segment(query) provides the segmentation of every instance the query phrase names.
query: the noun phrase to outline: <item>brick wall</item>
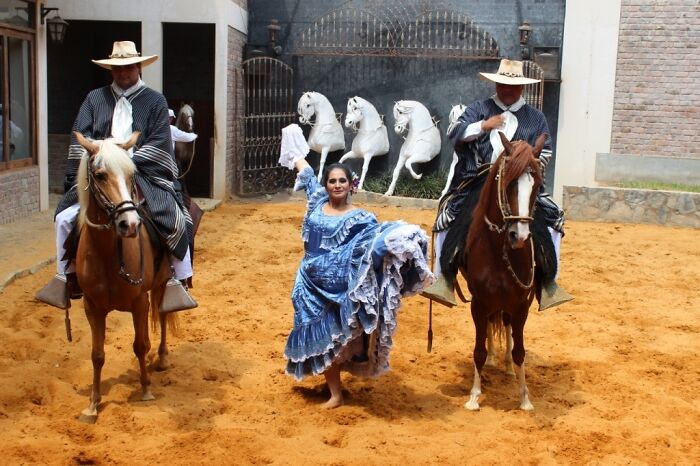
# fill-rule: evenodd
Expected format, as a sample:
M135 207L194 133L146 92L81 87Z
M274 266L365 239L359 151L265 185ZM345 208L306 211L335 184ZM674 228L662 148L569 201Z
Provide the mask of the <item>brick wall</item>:
M226 194L229 195L236 193L236 159L241 137L241 126L238 121L238 116L237 111L242 111L243 107L243 91L241 75L240 74L243 55L243 50L247 40L247 36L234 28L229 27L228 46L228 68L227 72L228 76L227 83L228 100L227 105L227 125L226 170Z
M700 55L698 37L700 26L700 9L697 0L622 0L621 10L611 147L612 153L619 154L665 156L700 158Z
M38 165L26 168L4 172L0 172L0 224L9 223L39 211L39 199L40 195L39 186L39 170Z

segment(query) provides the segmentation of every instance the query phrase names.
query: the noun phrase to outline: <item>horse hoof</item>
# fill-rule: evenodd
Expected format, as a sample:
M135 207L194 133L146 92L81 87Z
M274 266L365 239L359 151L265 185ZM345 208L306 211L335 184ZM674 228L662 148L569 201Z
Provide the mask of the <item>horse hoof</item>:
M79 417L79 421L84 423L91 424L95 424L97 420L97 413L92 410L88 409L84 409L81 413Z
M496 362L496 358L491 356L488 356L485 362L485 366L496 367L497 363Z
M527 402L523 402L520 406L520 409L524 411L534 411L535 408L534 407L528 400Z
M480 409L480 407L477 401L473 400L470 400L466 402L464 406L465 408L471 411L479 411Z
M143 394L141 400L144 401L151 401L156 399L150 391Z

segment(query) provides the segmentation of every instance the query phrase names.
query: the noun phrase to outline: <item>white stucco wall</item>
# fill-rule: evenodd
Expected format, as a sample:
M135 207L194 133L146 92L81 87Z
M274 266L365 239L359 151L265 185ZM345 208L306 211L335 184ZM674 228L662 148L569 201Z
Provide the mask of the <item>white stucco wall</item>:
M216 33L214 119L215 123L214 138L213 184L212 189L214 198L223 199L226 191L225 181L226 118L227 88L226 84L228 59L227 51L228 41L228 27L232 27L247 35L247 12L231 0L208 0L204 1L182 0L52 0L51 7L58 7L60 16L66 20L119 21L142 22L142 53L162 55L162 23L167 22L215 24ZM162 62L160 60L143 69L143 79L152 88L162 92L163 83ZM44 62L44 72L39 74L38 89L44 89L44 102L46 94L46 68ZM45 181L48 200L48 174L42 180L42 187ZM45 143L44 148L44 165L46 165L47 152ZM46 118L44 114L43 124L46 129Z
M554 195L555 200L561 204L564 185L575 186L597 186L594 180L596 153L610 153L616 63L621 0L567 0L562 51L561 92L560 97Z

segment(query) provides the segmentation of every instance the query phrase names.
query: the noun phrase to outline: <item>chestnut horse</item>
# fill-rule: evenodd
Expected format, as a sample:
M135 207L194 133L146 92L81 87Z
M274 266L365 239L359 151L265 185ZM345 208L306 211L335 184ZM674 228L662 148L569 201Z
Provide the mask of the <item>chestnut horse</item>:
M524 141L509 142L503 133L499 133L505 150L491 167L473 214L472 221L467 238L465 257L466 270L462 269L472 296L471 311L476 333L473 356L475 368L474 380L469 399L465 404L465 409L479 410L478 399L481 393L481 372L487 359L486 339L492 341L489 326L495 325L502 330L505 324L507 370L512 373L512 362L516 365L519 384L520 409L527 410L535 409L529 400L524 368L524 327L536 289L534 247L530 229L536 196L542 183L542 178L538 158L547 135L538 136L534 148Z
M89 406L81 412L80 421L96 422L100 400L101 371L105 361L104 346L107 314L112 310L132 313L135 334L133 348L139 362L142 401L155 399L150 390L150 378L146 365L146 356L150 349L149 330L149 290L152 324L154 328L156 319L160 322L161 336L157 369L161 370L167 368L166 323L174 325L174 317L158 312L170 273L168 258L165 249L154 247L139 214L140 208L134 176L136 168L127 151L137 142L139 133L135 131L127 143L119 145L112 140L92 141L75 132L77 140L88 151L82 157L78 174L78 187L80 206L79 226L80 236L76 259L77 278L84 294L83 301L92 336L93 381Z

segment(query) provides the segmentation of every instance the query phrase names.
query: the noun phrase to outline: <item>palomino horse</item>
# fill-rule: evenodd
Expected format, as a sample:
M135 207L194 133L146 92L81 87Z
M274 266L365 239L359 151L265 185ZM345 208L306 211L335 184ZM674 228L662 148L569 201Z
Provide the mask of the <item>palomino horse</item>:
M195 141L189 142L175 142L175 157L179 175L177 179L184 179L191 168L195 153ZM190 105L184 104L179 109L175 123L175 126L182 131L189 133L194 133L194 111ZM185 190L185 183L183 180L182 185Z
M317 92L307 92L303 94L298 103L298 107L299 121L303 124L308 124L312 126L307 142L311 150L320 153L320 164L318 174L318 180L321 180L326 159L329 152L345 149L345 138L343 129L330 102L324 95ZM312 124L311 119L315 116L315 120Z
M524 367L524 327L537 286L535 278L535 252L530 229L535 201L542 179L538 158L547 135L538 136L534 149L525 141L510 142L501 132L500 137L504 150L490 169L473 214L465 251L466 270L462 269L472 295L471 310L476 332L474 351L475 374L469 400L465 404L465 409L479 410L478 399L481 393L481 371L487 359L487 349L485 345L489 331L488 326L495 322L500 328L505 324L506 347L506 370L512 374L512 362L516 365L519 384L520 410L534 410L529 398Z
M147 230L141 221L134 175L136 168L126 151L137 142L139 133L135 132L127 143L118 146L113 140L91 141L76 132L77 141L88 151L81 159L78 175L78 188L80 204L79 228L81 233L76 258L77 279L84 292L84 308L92 333L93 382L89 405L81 414L80 419L85 422L96 422L100 397L101 372L105 359L104 346L107 314L113 309L132 313L135 334L133 348L140 364L141 400L154 400L150 389L150 378L146 365L146 356L150 349L148 322L149 318L149 290L151 315L154 327L156 319L160 320L161 336L157 369L167 369L166 323L175 324L169 314L159 314L159 308L170 273L169 262L165 250L153 246Z
M393 172L391 184L385 193L386 196L392 196L401 170L405 166L414 179L421 179L422 174L416 174L412 167L412 163L423 163L432 160L440 151L441 143L440 134L427 108L417 101L403 100L395 103L393 110L395 121L394 131L400 136L408 127L408 133L402 146L396 166Z
M363 158L363 164L362 173L359 182L358 189L362 189L371 159L376 156L383 155L389 152L389 143L387 129L375 107L368 101L356 95L348 100L345 127L355 129L358 133L353 140L351 150L341 157L340 162L354 158Z
M466 108L466 106L462 104L457 104L452 107L449 116L449 125L447 130L447 134L449 135L460 116L461 116ZM458 156L456 152L453 151L453 156L449 170L445 186L441 193L441 197L445 195L449 189L451 183L454 175L454 171L458 160Z

